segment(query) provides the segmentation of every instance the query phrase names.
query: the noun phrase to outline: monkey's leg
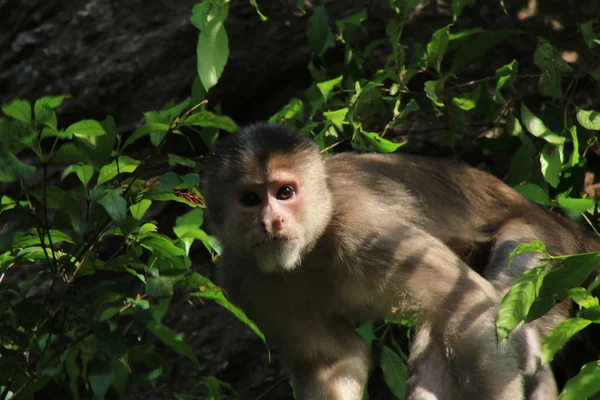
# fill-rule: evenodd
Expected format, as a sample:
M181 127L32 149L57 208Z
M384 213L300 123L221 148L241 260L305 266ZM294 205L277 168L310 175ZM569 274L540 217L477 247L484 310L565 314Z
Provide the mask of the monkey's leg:
M516 347L511 340L497 344L495 325L499 302L498 293L490 283L470 268L444 244L425 232L413 226L403 226L402 235L391 233L384 236L396 239L393 270L385 272L390 281L384 283L384 292L396 291L408 294L405 299L400 299L400 309L410 312L413 301L418 311L418 328L410 359L411 377L408 397L412 400L457 400L462 399L497 400L524 400L524 383ZM391 247L382 239L381 247L377 246L379 254Z
M412 339L412 345L410 351L409 363L410 367L410 376L408 382L408 400L427 400L450 399L460 399L461 397L456 384L447 363L442 346L440 346L441 338L435 338L436 332L432 330L429 324L423 324L416 329Z
M344 319L336 320L329 323L312 337L311 343L307 343L302 357L293 362L292 371L297 400L361 400L368 375L370 353L364 341ZM315 329L316 325L310 328Z
M542 319L525 325L518 330L511 333L511 339L515 342L521 356L520 361L520 367L524 374L526 387L527 398L531 400L538 400L555 399L557 395L557 387L550 366L541 364L541 337L540 330L545 333L569 315L565 306L560 306ZM542 255L538 253L525 253L514 256L508 268L508 255L520 244L538 240L544 242L544 238L539 235L536 230L521 220L515 220L505 225L500 231L491 252L490 260L483 273L484 277L503 295L507 292L517 276L526 271L541 264L540 259Z

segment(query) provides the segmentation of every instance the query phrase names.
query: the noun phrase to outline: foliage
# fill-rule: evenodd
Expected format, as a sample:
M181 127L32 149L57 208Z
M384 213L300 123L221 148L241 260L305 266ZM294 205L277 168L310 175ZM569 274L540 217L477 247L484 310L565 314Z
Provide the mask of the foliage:
M129 136L119 134L112 116L102 121L84 120L62 128L54 111L70 96L41 97L32 106L27 100L17 99L3 106L0 126L5 139L1 144L0 182L12 184L17 190L1 195L0 216L6 224L0 233L0 292L2 315L0 322L0 398L31 399L37 391L54 382L65 385L74 399L111 397L124 393L128 384L155 384L164 370L163 356L150 345L149 335L196 363L198 359L179 334L164 324L164 317L175 293L194 298L212 299L231 311L263 337L254 324L226 299L221 289L192 269L189 254L193 241L199 241L215 257L214 241L200 228L203 222L202 199L197 189L201 164L196 160L162 151L165 140L191 128L207 141L219 130L234 131L238 128L231 119L213 114L203 103L192 105L190 99L144 115L144 124ZM163 166L178 170L148 179L146 170L152 166L153 155L138 159L125 155L125 150L146 135L161 158ZM157 202L180 202L191 208L160 232L153 210ZM213 399L223 390L231 392L226 385L215 378L207 377L200 383Z
M0 184L18 185L18 190L0 196L0 219L10 222L0 231L0 398L29 398L49 384L64 385L75 399L123 394L130 383L155 385L164 368L162 355L141 339L151 336L197 363L196 356L179 334L162 323L174 294L211 299L232 311L262 338L262 334L243 313L228 302L219 287L192 270L188 252L196 240L215 258L218 252L211 237L201 229L203 221L202 198L196 189L202 164L196 159L164 151L166 140L197 134L210 149L220 131L233 132L238 128L233 120L208 109L203 101L207 92L218 83L230 56L226 26L230 3L226 0L203 0L193 7L190 22L198 28L197 73L190 98L144 115L144 124L128 136L118 133L114 119L80 121L60 128L55 111L69 95L45 96L32 104L21 98L2 106L0 154ZM270 121L286 124L312 136L325 154L342 145L358 151L394 152L407 143L416 131L410 128L424 118L443 126L441 141L449 150L466 137L486 156L513 154L506 181L530 200L598 225L598 204L583 191L588 151L599 144L600 114L577 96L583 82L598 84L600 72L565 62L553 43L544 38L526 38L526 33L512 29L461 28L461 13L474 5L470 0L453 0L448 20L423 43L403 38L404 25L423 0L389 0L389 18L379 38L366 35L371 20L368 9L338 20L332 20L325 5L314 6L299 0L298 8L307 15L307 38L311 56L307 68L314 80L302 96L292 98ZM581 307L579 314L558 327L544 340L543 355L547 362L571 336L589 324L598 323L598 298L592 293L600 281L581 286L600 258L597 253L558 257L548 254L541 242L519 246L515 253L530 251L542 253L541 265L521 276L504 299L497 326L499 338L506 337L515 326L543 315L556 301L570 297ZM379 365L389 389L398 398L404 397L407 374L405 348L394 336L393 324L377 325L369 323L357 329L379 356ZM525 38L531 41L530 58L498 63L476 76L470 67L510 41ZM582 398L594 395L600 375L597 363L590 363L564 387L563 398ZM132 150L137 140L147 140L172 170L152 179L145 174L157 156L136 156ZM191 208L167 227L159 227L152 212L157 202L179 202ZM236 397L235 390L212 376L200 381L208 398ZM580 25L581 39L589 52L597 55L600 41L597 26L592 20ZM330 61L333 48L343 49L343 72ZM259 18L266 21L255 0L250 0ZM528 83L537 82L537 93L531 93Z

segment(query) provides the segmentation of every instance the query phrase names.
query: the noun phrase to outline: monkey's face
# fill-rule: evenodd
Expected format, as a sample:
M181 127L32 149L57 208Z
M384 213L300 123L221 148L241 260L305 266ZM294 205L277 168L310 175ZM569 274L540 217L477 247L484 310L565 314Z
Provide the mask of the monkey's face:
M292 270L300 264L304 255L316 244L328 225L332 215L332 200L327 181L325 162L318 147L314 143L283 127L274 125L256 124L242 129L237 135L226 138L217 145L213 154L206 160L202 189L205 197L208 221L212 232L221 243L224 253L232 255L241 260L248 259L250 265L256 265L259 270L265 273L283 272Z
M233 236L226 239L230 244L234 241L247 252L253 256L258 266L263 272L270 273L277 271L290 271L300 263L302 254L307 242L307 238L303 229L304 217L307 211L304 206L306 193L299 177L282 170L277 170L274 174L267 172L246 176L237 184L231 198L231 212L226 223L228 232Z

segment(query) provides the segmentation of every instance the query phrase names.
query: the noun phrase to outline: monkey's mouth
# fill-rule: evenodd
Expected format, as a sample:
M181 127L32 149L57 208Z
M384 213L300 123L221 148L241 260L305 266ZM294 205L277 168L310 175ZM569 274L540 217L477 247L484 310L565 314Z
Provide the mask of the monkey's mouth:
M272 237L274 238L269 238L256 242L251 245L252 249L263 248L271 248L276 249L284 247L293 245L296 241L296 239L291 237Z

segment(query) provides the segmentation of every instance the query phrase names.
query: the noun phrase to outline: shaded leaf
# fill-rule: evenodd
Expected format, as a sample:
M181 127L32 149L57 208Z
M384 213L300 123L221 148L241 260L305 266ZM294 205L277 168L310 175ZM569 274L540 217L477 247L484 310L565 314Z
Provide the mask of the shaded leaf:
M11 152L0 152L0 183L3 182L8 183L17 181L21 179L27 179L31 177L36 170L36 168L22 162Z
M97 200L98 204L100 204L107 212L114 221L120 224L124 222L125 220L127 208L127 204L126 200L122 197L121 193L121 189L117 188L116 189L108 190L103 193Z
M197 364L199 363L197 358L193 351L185 344L181 335L173 330L152 320L147 323L147 328L165 344L177 352L183 355Z
M334 36L329 26L329 18L325 6L321 4L314 8L314 10L308 21L308 26L307 30L309 47L312 53L318 56L322 56L328 48L333 45Z
M111 384L116 375L116 373L110 360L101 358L96 358L88 365L88 378L91 387L95 395L101 397L105 395L110 387Z
M408 369L407 365L404 361L395 351L384 345L381 352L380 365L384 376L384 380L396 399L402 400L406 398L406 394L408 373Z

